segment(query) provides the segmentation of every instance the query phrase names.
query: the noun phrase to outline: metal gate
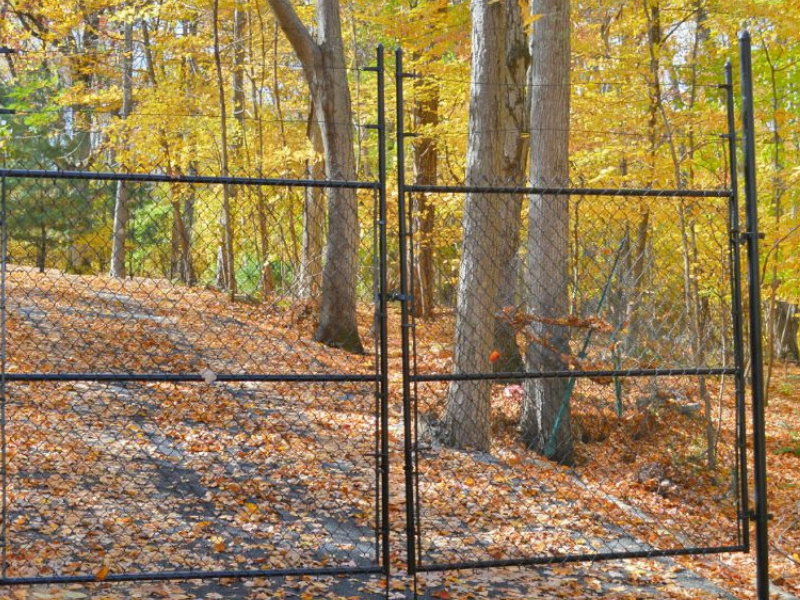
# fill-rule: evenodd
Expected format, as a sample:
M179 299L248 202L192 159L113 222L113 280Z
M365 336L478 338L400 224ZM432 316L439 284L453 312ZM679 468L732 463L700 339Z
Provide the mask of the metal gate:
M386 180L383 49L379 47L374 71L377 81L376 129L378 140L377 181L359 181L85 172L7 168L2 169L2 356L2 548L0 585L14 584L385 573L388 568L388 497L386 271ZM361 309L357 317L365 352L358 356L311 340L313 308L298 291L278 248L268 264L254 263L262 228L280 228L282 215L263 212L265 194L281 197L314 190L350 190L356 195L363 229L358 240L358 291ZM231 303L234 287L228 279L228 293L200 285L218 266L222 249L199 246L201 223L214 223L227 198L254 209L238 217L232 264L241 298ZM104 215L121 185L133 201L124 275L109 278L110 235L102 240L80 237L101 210ZM263 290L261 301L248 302L247 290Z
M417 76L403 71L401 51L397 53L397 135L406 489L407 553L410 573L464 569L748 551L750 519L758 522L760 570L766 563L766 524L756 216L749 38L742 39L743 112L747 229L739 229L737 149L731 65L719 87L726 110L726 131L718 132L727 142L728 186L724 189L599 189L558 184L531 187L499 180L437 185L408 183L405 174L405 129L404 79ZM418 253L427 240L416 231L423 218L418 208L448 199L449 212L436 227L455 229L456 244L437 250L451 258L451 276L460 288L436 299L436 319L419 318ZM756 511L748 507L744 341L740 245L747 244L756 467ZM488 212L499 213L510 196L552 207L561 202L570 224L562 234L530 217L515 234ZM506 237L517 235L546 252L511 255L512 271L489 263L503 260ZM563 278L556 304L529 300L558 276ZM469 266L465 268L467 210L484 211L469 221L474 242ZM563 267L548 267L547 248L562 245ZM692 272L675 259L693 242ZM496 368L510 352L519 366ZM626 215L632 212L644 220L638 231ZM705 316L691 313L693 297ZM722 424L716 430L711 415L717 413ZM689 219L694 240L686 240ZM502 332L513 341L501 345ZM722 397L735 399L723 408Z
M746 228L739 229L737 149L731 68L721 86L727 110L728 187L699 190L519 186L493 182L465 185L408 184L405 172L404 79L401 50L396 54L399 293L388 293L387 184L383 49L377 50L377 91L378 180L364 181L104 173L2 168L2 369L1 373L2 547L0 585L225 577L390 573L388 300L400 300L407 572L742 551L750 549L749 520L756 520L760 590L766 589L767 544L756 201L749 38L742 45ZM527 367L498 373L492 366L503 353L488 352L485 369L454 371L451 348L455 328L454 291L442 299L441 327L415 317L416 212L408 207L421 195L494 198L514 196L568 203L569 214L585 225L562 243L571 263L569 309L541 315L525 307L531 279L515 282L514 299L489 315L512 330ZM361 231L358 293L371 312L357 314L362 338L374 343L360 358L307 340L316 307L302 301L280 264L242 268L254 278L275 277L261 302L231 302L212 286L197 287L197 269L213 272L221 254L212 246L187 260L185 238L199 195L213 211L232 195L259 207L263 194L334 188L358 193ZM144 209L130 217L137 227L125 278L107 278L109 251L79 233L123 183ZM463 384L484 390L490 448L450 443L449 399ZM575 431L596 452L550 461L527 449L516 431L534 395L556 397L555 409L539 432L543 455L559 459L564 430ZM743 299L740 244L746 243L752 393L755 508L748 507ZM708 236L695 242L694 276L665 265L681 241L688 212ZM696 290L687 292L706 312L701 328L692 312L670 313L661 299L674 299L680 277L716 292L714 305ZM726 427L714 433L714 467L698 463L698 420L709 413L709 401ZM659 222L635 266L632 231L621 217L632 205ZM570 341L547 369L535 363L555 330ZM251 215L245 240L258 240L263 222ZM52 221L65 226L79 235L48 234ZM529 257L519 256L520 272L533 273ZM623 463L631 480L613 480ZM241 247L237 257L255 255L258 249ZM270 226L280 227L281 215L267 215ZM663 429L666 420L685 428ZM736 402L724 406L727 389ZM451 262L460 260L456 243Z

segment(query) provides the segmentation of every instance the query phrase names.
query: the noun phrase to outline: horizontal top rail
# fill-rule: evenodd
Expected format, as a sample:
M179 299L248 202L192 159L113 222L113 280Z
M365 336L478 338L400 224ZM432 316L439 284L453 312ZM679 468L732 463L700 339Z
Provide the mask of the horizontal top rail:
M78 171L33 170L17 169L0 169L0 177L10 178L69 180L119 181L165 183L210 184L318 188L377 189L381 186L379 182L369 182L338 180L322 180L304 179L219 176L176 176L161 174L148 174Z
M404 187L407 192L450 193L513 194L558 195L567 196L575 195L586 196L615 196L693 198L730 198L734 192L726 189L714 190L680 189L622 188L581 188L559 187L498 186L452 185L435 185L409 184Z
M719 368L672 368L638 369L579 370L569 370L522 372L472 373L416 373L409 378L413 381L422 382L476 380L506 380L529 379L570 378L623 377L661 377L672 376L733 375L739 373L735 367L721 367Z
M281 374L247 374L215 373L208 375L197 373L95 373L91 372L15 373L4 373L0 378L7 382L62 382L83 381L106 382L161 382L184 383L199 382L229 382L233 383L262 382L269 383L298 382L317 382L321 383L332 382L374 382L379 380L379 376L374 374L350 374L344 373L322 374L315 373Z

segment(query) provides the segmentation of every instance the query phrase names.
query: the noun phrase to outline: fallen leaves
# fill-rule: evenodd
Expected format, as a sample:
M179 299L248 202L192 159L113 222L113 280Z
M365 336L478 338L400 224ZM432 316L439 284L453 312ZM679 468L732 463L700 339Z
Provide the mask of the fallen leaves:
M107 579L112 564L115 573L141 566L280 568L289 564L337 564L318 559L321 552L350 562L373 541L374 505L374 398L368 386L233 385L217 382L212 384L123 386L87 384L11 384L9 408L11 434L9 474L17 481L9 524L17 543L11 566L42 570L56 564L65 573L93 573L98 582ZM526 394L526 385L495 386L493 402L496 442L491 457L441 448L422 457L420 482L431 558L466 556L478 552L495 559L590 550L614 541L607 523L624 523L626 533L645 543L658 543L680 528L706 541L724 533L720 525L733 498L724 494L729 481L704 477L695 458L699 421L678 412L668 398L653 412L637 411L631 398L624 417L616 417L610 387L582 381L573 398L576 419L588 432L578 449L580 481L569 471L540 460L519 444L515 429ZM136 346L117 339L118 329L92 331L84 351L91 354L99 343L109 349L111 365L124 359L139 369L153 356L136 365ZM485 572L431 591L454 598L486 597L480 585L498 586L509 571ZM661 456L668 445L674 459L667 477L678 486L665 498L659 491L660 477L636 477L655 454ZM449 358L448 328L431 328L434 352L420 354L420 364L440 370ZM28 323L12 322L23 355L35 365L49 353L55 369L61 368L50 347L32 348ZM403 476L398 453L391 456L392 521L403 522ZM185 315L168 325L202 346L204 316ZM420 386L420 410L441 408L445 385ZM400 401L393 395L390 410L390 438L395 449L402 443ZM252 361L274 360L278 369L302 368L264 343ZM168 356L176 346L151 329L147 346L156 356ZM493 597L553 598L542 585ZM356 372L366 363L325 349L319 360L343 360ZM237 307L230 307L236 318L266 340L269 335ZM336 597L328 584L297 593L310 598ZM150 291L144 283L118 290L146 302ZM645 569L634 580L652 585L657 575ZM551 575L563 583L575 571L562 567ZM660 515L657 529L636 511ZM563 589L605 589L597 581ZM696 394L686 380L674 379L674 387ZM770 490L772 495L792 493L788 475L783 488ZM391 591L401 594L408 581L396 578ZM774 504L783 515L792 509L786 500ZM49 539L25 544L33 532ZM221 320L227 311L222 304L212 312ZM617 594L630 593L629 584L620 583ZM219 341L213 352L231 352ZM18 356L17 368L31 368ZM274 327L271 315L258 317ZM402 552L395 551L395 563L402 563ZM722 410L732 410L725 395ZM156 297L152 313L162 310ZM780 418L797 418L788 410ZM628 399L637 392L628 386ZM782 454L777 460L795 460Z

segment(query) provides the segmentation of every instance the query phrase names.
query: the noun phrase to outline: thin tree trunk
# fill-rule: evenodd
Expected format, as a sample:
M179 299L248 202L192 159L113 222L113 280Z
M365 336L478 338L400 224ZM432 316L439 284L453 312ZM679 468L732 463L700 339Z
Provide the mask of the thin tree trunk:
M643 6L648 25L647 44L650 60L649 66L652 79L650 89L650 96L648 108L648 120L650 187L654 184L656 172L656 156L659 143L657 126L661 99L660 68L661 24L659 0L643 0ZM641 314L641 304L647 276L647 250L649 242L650 220L650 207L647 199L641 199L639 205L639 221L635 240L630 299L627 320L630 324L626 344L629 350L635 350L644 320Z
M772 262L769 300L766 308L767 324L767 369L765 391L765 403L769 402L769 390L776 358L798 359L797 344L796 321L790 317L790 305L778 299L778 293L781 283L778 267L782 260L782 250L780 242L776 244L772 253ZM764 43L764 55L769 66L772 114L773 112L772 126L773 210L775 227L779 230L783 215L783 195L786 189L783 177L784 164L781 154L784 144L778 113L781 109L782 105L778 89L777 73L779 69L774 62L768 44Z
M530 102L532 127L530 181L533 186L567 186L569 181L570 49L570 4L568 0L533 0L531 7L532 15L543 15L534 23L531 38ZM531 198L528 225L526 283L529 313L546 318L563 318L568 305L569 253L569 202L564 197L539 195ZM527 382L521 417L521 433L523 441L537 451L563 464L571 464L573 460L573 442L571 425L567 379L534 379ZM528 344L526 354L527 368L532 371L562 370L566 368L559 354L570 354L568 327L539 324L533 331L549 348L534 339Z
M124 278L126 274L126 242L129 217L130 189L130 183L126 181L118 181L116 187L110 267L110 276ZM132 109L133 49L133 23L129 21L124 24L124 42L122 62L122 104L120 115L121 119L127 119Z
M47 249L47 244L48 240L47 235L47 228L44 221L41 221L39 228L39 233L37 247L36 265L39 272L44 273L46 267Z
M149 27L146 20L142 19L141 23L143 42L143 46L145 57L146 68L150 82L154 88L157 84L157 80L155 70L154 61L152 53L152 46L150 38Z
M231 206L232 192L229 185L223 184L222 210L220 217L220 225L222 241L218 254L218 262L217 283L218 287L227 291L231 300L235 299L236 291L234 244L234 236ZM224 82L220 51L219 26L219 0L214 0L213 7L213 43L214 59L217 77L218 97L220 113L221 139L220 157L221 175L226 178L229 174L227 113Z

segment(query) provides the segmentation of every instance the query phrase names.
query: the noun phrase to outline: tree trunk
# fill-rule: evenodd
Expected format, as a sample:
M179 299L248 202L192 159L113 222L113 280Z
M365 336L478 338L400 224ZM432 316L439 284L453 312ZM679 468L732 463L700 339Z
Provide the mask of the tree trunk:
M355 178L355 159L353 147L352 112L344 55L339 4L338 0L317 0L317 40L313 39L307 28L301 22L288 0L268 0L276 17L302 64L309 87L315 114L320 127L325 159L326 175L328 179L351 180ZM359 353L363 352L357 325L356 304L356 288L358 269L359 228L357 199L354 190L328 188L327 192L328 202L328 234L322 278L322 294L318 328L314 337L318 342Z
M648 108L648 129L649 147L648 152L650 175L648 185L652 187L656 178L656 161L658 148L661 143L657 126L659 112L662 100L660 73L661 22L660 15L660 8L658 0L644 0L643 4L647 21L647 44L650 61L649 68L651 77L650 94ZM631 292L627 320L630 323L626 343L629 353L634 354L641 328L646 322L640 311L648 270L647 257L650 223L650 208L647 199L641 199L639 206L639 220L634 248L635 253L631 275Z
M39 273L44 273L46 268L47 248L48 239L47 238L47 229L43 220L39 227L39 233L37 246L36 265Z
M170 277L192 287L196 281L191 254L191 242L194 214L194 187L190 187L188 194L181 205L180 194L173 190L171 203L173 216L172 223L172 253L170 269ZM194 169L190 167L190 174L194 176Z
M322 285L322 274L324 238L324 225L325 213L324 190L320 188L305 188L304 193L302 247L302 251L298 291L300 297L306 299L318 299ZM308 135L316 153L316 157L307 169L309 177L316 180L324 179L325 175L324 152L320 130L312 115L309 125Z
M502 185L523 186L526 180L526 164L528 145L526 135L529 128L529 117L526 104L527 72L530 56L522 23L522 12L518 0L504 0L506 28L505 34L504 89L503 101L498 108L500 112L500 128L503 132L503 156ZM516 194L498 198L498 208L502 213L501 219L504 230L498 240L501 275L495 320L494 348L500 355L493 365L496 372L524 372L525 366L517 341L517 332L500 311L507 307L515 307L519 272L518 256L521 218L522 196Z
M234 245L234 235L232 218L231 201L234 194L228 184L223 184L222 208L220 216L220 225L222 242L218 251L217 286L221 289L227 290L231 300L235 299L236 289ZM220 157L221 175L226 178L229 174L227 109L226 105L224 83L221 60L219 34L219 0L214 0L213 7L213 35L214 57L217 79L221 134Z
M800 358L800 351L798 347L798 310L797 305L779 300L775 303L774 314L770 316L774 322L774 327L775 331L773 352L778 359L797 362Z
M422 318L432 317L434 300L433 246L432 241L435 218L435 207L424 193L414 194L412 211L414 216L414 252L415 262L413 266L414 288L414 305L415 316ZM432 135L425 135L418 140L414 146L413 164L414 168L414 180L416 185L433 185L437 183L439 155L435 139ZM420 80L416 80L420 96L414 106L414 116L417 129L424 129L436 126L439 121L439 90L424 90Z
M126 181L118 181L116 187L110 267L110 276L124 278L126 274L126 241L129 217L130 194L129 189L130 183ZM120 115L121 119L126 119L130 114L132 107L133 50L133 25L131 21L124 23L124 46L122 62L122 105Z
M570 4L568 0L532 0L531 14L543 16L534 23L531 38L530 106L532 127L530 179L533 186L567 186L569 181L570 52ZM540 195L531 197L527 240L526 291L528 295L528 311L538 317L563 318L568 303L569 203L566 197ZM570 464L574 461L567 379L534 379L527 382L521 417L521 434L524 442L537 451L563 464ZM532 339L526 350L527 368L532 371L562 370L567 368L558 353L569 354L569 331L567 327L539 324L533 327L535 335L547 343L548 348Z
M504 232L503 213L495 204L497 198L491 195L473 193L466 196L463 220L463 246L458 279L455 332L454 369L455 374L487 373L492 371L490 356L493 348L496 302L500 287L501 263L497 260L500 247L499 241ZM468 185L499 185L498 177L503 167L503 139L499 108L502 104L505 91L503 73L505 53L505 5L491 0L472 0L472 62L466 180ZM453 381L449 387L445 415L448 442L457 447L489 451L491 444L491 383L488 379L467 381Z

